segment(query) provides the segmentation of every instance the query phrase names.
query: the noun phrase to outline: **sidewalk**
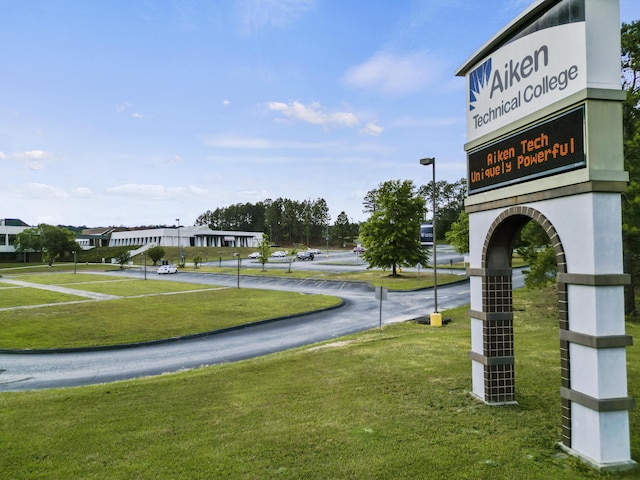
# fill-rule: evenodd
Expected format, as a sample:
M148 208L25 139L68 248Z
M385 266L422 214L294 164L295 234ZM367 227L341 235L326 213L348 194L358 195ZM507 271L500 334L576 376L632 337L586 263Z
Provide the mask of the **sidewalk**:
M33 288L78 296L88 298L94 300L110 300L124 298L120 296L79 290L60 286L34 283L2 277L2 283L6 283L24 287Z

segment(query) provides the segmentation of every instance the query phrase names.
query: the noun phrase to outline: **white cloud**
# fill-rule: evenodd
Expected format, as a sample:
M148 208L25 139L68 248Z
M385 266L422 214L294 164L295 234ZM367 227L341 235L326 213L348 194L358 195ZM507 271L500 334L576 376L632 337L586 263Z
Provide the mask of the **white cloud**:
M85 198L89 197L93 195L93 192L87 187L79 187L72 189L72 194L76 197L80 197Z
M3 160L7 158L5 154L1 151L0 152L0 160Z
M183 161L185 161L183 157L179 155L175 155L175 156L169 159L163 161L162 163L169 164L180 164L185 162Z
M41 150L32 150L29 151L18 153L13 154L12 157L22 162L25 167L29 170L45 170L45 161L51 160L55 158L55 157L52 153Z
M427 127L446 127L457 124L464 124L466 118L462 117L453 117L431 118L425 117L423 118L411 116L403 116L394 121L392 125L394 127L399 127L403 128L410 127L418 127L422 128Z
M231 103L228 99L224 99L226 100L223 100L222 104L226 106L226 105L230 105Z
M252 149L256 150L279 149L313 149L339 147L341 143L333 142L316 142L308 143L292 141L277 141L261 138L244 137L236 134L216 134L212 135L206 135L201 137L204 144L210 147L240 149Z
M357 116L350 112L344 112L326 113L318 102L313 102L308 106L296 101L292 101L288 103L278 102L268 102L267 105L270 110L278 112L288 118L326 127L331 126L344 126L351 127L360 124Z
M19 197L31 199L64 199L69 197L68 193L63 189L59 187L40 183L29 183L16 186L11 186L10 189L13 193Z
M139 112L133 111L134 107L133 103L127 102L123 102L116 105L115 109L117 113L122 113L133 112L128 116L135 119L142 119L146 116Z
M423 52L406 55L394 55L388 52L380 52L367 61L348 70L344 77L345 84L353 87L379 91L391 94L404 94L416 91L430 83L439 72L441 62Z
M131 103L127 102L123 102L121 103L116 105L116 112L121 113L133 108L133 106Z
M240 32L243 34L249 35L255 32L260 32L268 26L275 28L285 28L314 8L317 0L236 0L236 11L238 16Z
M384 128L380 126L370 122L371 123L367 123L365 127L359 131L361 134L371 136L377 136L381 134L384 130Z
M168 187L163 185L149 184L124 184L107 188L105 193L114 195L123 196L143 198L148 198L160 200L179 198L187 196L202 196L208 194L207 190L192 185L181 187Z

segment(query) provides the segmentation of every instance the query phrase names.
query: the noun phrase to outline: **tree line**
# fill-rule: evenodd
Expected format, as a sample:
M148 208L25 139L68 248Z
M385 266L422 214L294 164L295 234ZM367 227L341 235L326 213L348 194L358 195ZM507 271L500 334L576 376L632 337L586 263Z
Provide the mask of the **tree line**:
M270 199L255 203L240 203L207 211L199 216L195 221L196 226L207 226L213 230L246 231L263 232L273 243L298 244L306 245L323 243L328 236L334 240L346 241L358 235L345 212L341 212L332 228L330 224L331 218L326 200L322 198L300 201L283 198L278 198L274 200Z

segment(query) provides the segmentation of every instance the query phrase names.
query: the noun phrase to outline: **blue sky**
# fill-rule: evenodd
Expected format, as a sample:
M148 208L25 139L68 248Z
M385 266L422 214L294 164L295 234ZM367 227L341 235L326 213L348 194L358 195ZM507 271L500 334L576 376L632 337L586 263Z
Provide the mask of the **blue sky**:
M410 179L419 185L431 180L431 170L419 165L420 157L436 157L438 179L454 181L466 176L465 137L465 82L453 72L487 40L533 1L513 0L113 0L106 2L74 0L0 0L1 41L0 140L2 218L20 218L32 226L41 223L99 226L173 224L191 225L202 212L229 205L281 197L298 200L326 198L333 222L342 210L355 221L364 220L361 201L368 191L389 179ZM640 20L640 1L620 0L622 21Z

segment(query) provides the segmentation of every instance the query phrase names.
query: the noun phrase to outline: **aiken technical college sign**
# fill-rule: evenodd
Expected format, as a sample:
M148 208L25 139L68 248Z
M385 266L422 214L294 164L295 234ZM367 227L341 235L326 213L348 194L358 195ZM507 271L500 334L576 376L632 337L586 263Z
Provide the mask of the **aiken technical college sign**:
M524 130L470 152L468 156L468 172L469 194L476 193L567 171L586 167L584 132L584 105Z
M467 140L471 141L488 134L525 116L585 88L587 84L585 38L585 29L584 22L576 22L544 29L524 36L504 46L486 58L467 75L468 91L467 122Z

